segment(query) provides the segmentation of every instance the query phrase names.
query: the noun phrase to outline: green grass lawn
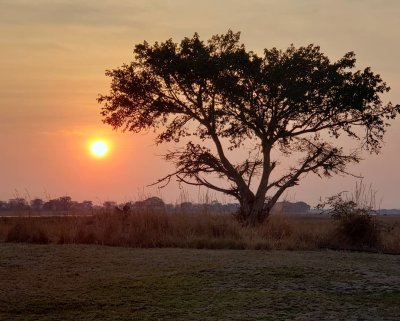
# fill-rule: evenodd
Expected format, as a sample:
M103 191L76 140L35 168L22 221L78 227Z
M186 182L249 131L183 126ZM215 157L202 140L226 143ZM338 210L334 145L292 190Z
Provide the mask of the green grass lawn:
M0 320L176 320L400 320L400 256L349 252L322 251L306 252L233 250L147 249L120 248L93 246L8 244L0 243Z

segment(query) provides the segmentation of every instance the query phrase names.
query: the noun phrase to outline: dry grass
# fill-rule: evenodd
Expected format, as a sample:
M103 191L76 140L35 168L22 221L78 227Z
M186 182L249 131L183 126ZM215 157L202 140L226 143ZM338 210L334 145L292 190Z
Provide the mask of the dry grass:
M226 215L194 214L135 213L127 214L105 212L94 216L52 217L14 217L0 218L0 241L11 242L74 244L91 244L145 248L168 247L222 249L262 249L295 250L312 250L324 248L339 249L358 249L345 244L337 234L336 224L330 218L319 216L306 217L279 215L272 216L262 225L256 228L245 228L236 222L232 216ZM388 253L400 253L400 217L379 217L380 233L380 246L370 250Z

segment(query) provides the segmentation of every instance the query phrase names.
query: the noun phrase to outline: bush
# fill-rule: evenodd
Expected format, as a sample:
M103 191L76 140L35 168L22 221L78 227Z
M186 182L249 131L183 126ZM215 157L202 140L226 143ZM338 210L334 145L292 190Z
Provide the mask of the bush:
M351 199L344 199L341 192L340 194L331 197L324 203L319 205L320 209L329 206L328 210L332 217L337 222L336 231L336 235L337 241L345 247L368 248L375 248L378 246L380 239L380 231L377 221L374 216L375 212L371 207L364 204L359 204L355 201Z

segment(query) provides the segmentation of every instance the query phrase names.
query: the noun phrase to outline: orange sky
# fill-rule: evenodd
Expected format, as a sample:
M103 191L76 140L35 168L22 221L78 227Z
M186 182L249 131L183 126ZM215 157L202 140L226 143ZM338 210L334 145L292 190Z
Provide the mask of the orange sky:
M108 200L127 201L154 195L161 196L170 203L179 200L180 191L175 184L161 191L145 187L173 168L158 157L165 148L154 146L151 135L137 135L114 132L101 123L100 108L96 101L98 94L108 92L109 79L104 76L104 71L132 60L132 47L145 39L150 42L163 41L171 37L177 41L198 31L203 40L216 33L223 33L230 29L242 32L242 40L249 50L261 52L263 48L286 48L292 43L296 46L317 43L330 58L336 59L348 51L355 51L359 69L370 65L393 89L384 99L400 104L400 2L396 0L342 0L336 1L304 0L192 1L188 0L130 1L92 0L88 1L46 0L27 1L19 0L1 0L0 8L0 200L6 200L17 195L46 198L69 195L78 200L90 199L98 203ZM398 168L400 128L400 118L389 129L385 139L386 144L379 156L364 155L365 159L360 165L350 168L352 172L363 175L376 191L382 208L400 207L398 183L400 179ZM354 180L350 178L319 179L311 176L305 179L300 186L288 192L287 200L304 200L315 206L319 198L353 188ZM88 141L98 137L111 141L111 150L108 157L96 159L88 151ZM192 190L190 200L197 202L203 192Z

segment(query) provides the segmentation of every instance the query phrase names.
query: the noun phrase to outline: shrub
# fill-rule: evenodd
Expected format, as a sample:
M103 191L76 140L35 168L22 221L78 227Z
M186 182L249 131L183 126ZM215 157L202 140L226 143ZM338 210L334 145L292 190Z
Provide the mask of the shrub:
M380 231L377 221L374 216L375 212L372 207L365 204L366 203L360 204L355 201L356 200L343 198L343 193L327 198L327 201L319 205L320 209L329 206L328 210L332 217L337 223L335 236L340 245L341 244L345 246L360 247L376 248L378 246L380 238Z

